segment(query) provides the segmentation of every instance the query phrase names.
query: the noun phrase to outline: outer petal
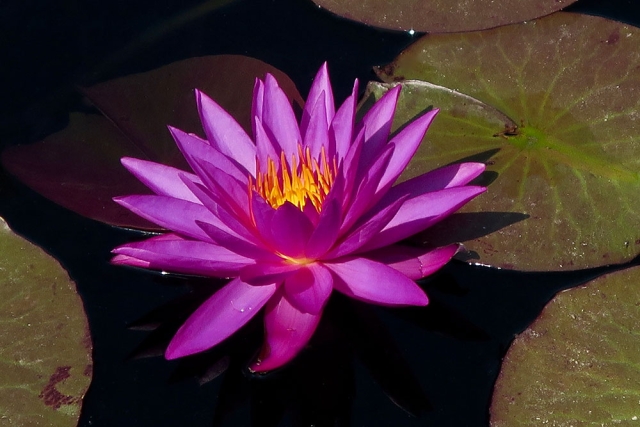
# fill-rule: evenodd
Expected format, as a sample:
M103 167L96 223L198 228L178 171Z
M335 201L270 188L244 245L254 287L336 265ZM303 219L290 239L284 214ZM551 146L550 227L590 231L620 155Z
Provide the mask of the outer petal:
M303 112L301 122L300 129L303 137L305 136L310 122L316 113L312 112L317 108L317 102L321 101L323 105L323 119L326 129L332 120L335 114L335 107L333 94L328 73L327 63L325 61L320 68L315 77L309 92Z
M313 107L306 132L303 138L303 147L309 147L312 158L318 158L321 152L323 146L328 154L335 151L335 147L330 147L328 124L326 120L326 116L327 114L325 110L326 106L324 98L324 93L322 93L319 99L318 99Z
M133 196L116 197L112 200L140 216L160 226L192 238L205 241L212 242L208 235L195 223L199 221L215 224L220 227L226 228L214 214L202 205L166 196L140 195Z
M317 259L326 253L333 245L337 239L340 226L342 213L341 214L340 203L336 198L325 203L317 225L310 237L304 252L306 257L312 259Z
M211 241L230 250L242 256L258 260L277 260L277 257L263 248L259 245L238 236L234 233L225 231L217 226L205 222L197 221L197 225L202 228L202 229Z
M272 141L276 142L285 154L288 162L293 154L297 154L297 150L298 144L302 142L296 118L290 103L288 99L278 84L275 78L271 74L267 74L265 78L264 87L264 102L262 110L262 123Z
M302 312L317 315L321 313L330 295L333 288L333 279L330 271L325 267L320 264L309 264L287 277L284 283L286 296L293 306Z
M481 163L470 162L450 165L434 170L400 183L392 187L383 198L380 203L382 204L389 203L396 199L407 195L412 198L428 193L444 189L462 186L467 184L481 174L485 169L485 165Z
M395 144L395 148L394 153L384 174L380 181L377 191L380 191L386 187L392 185L405 168L417 150L429 127L439 110L435 109L428 112L416 119L398 133L390 142L390 144Z
M250 366L251 370L258 372L265 372L282 366L294 358L307 343L313 334L322 316L299 312L286 298L281 296L272 298L267 305L265 315L265 343L258 360Z
M417 248L398 245L388 246L375 251L362 254L363 257L382 263L400 272L413 280L417 280L432 274L446 264L457 252L460 247L460 244L453 244L433 249L431 248Z
M392 124L393 117L401 87L399 85L386 92L372 107L366 114L356 128L358 132L363 128L365 129L365 142L360 163L365 167L371 163L372 159L376 158L387 143Z
M428 304L428 299L425 293L416 283L400 272L383 264L364 258L352 258L341 261L323 263L334 273L334 288L339 291L351 297L367 302L390 306L405 305L423 306Z
M128 157L124 157L120 160L123 166L144 184L158 195L168 196L196 203L200 203L197 197L184 185L183 181L179 178L179 174L183 174L188 179L194 182L201 183L200 179L195 175L178 169L161 164L143 160Z
M204 351L216 345L228 337L249 321L276 292L276 285L254 286L244 283L239 279L235 279L213 295L198 308L187 320L177 332L168 347L164 356L168 359L173 359Z
M311 222L302 211L290 203L286 202L276 210L272 218L271 225L272 243L279 253L290 257L297 258L303 256L305 248L314 228Z
M171 240L153 238L143 241L126 244L113 249L113 253L134 258L140 262L119 258L115 263L137 266L142 262L146 263L146 268L188 274L201 275L211 277L224 277L237 276L242 268L255 262L253 259L246 258L217 245L205 242L189 240L179 238Z
M368 250L379 248L401 240L411 236L429 227L453 213L473 198L486 191L486 187L470 186L451 188L425 194L406 201L395 216L380 233L375 236L367 243L363 249Z
M238 124L236 120L213 100L200 91L196 90L196 96L198 109L205 133L210 143L220 151L236 161L253 174L255 173L255 146L242 127Z
M358 94L358 80L355 80L352 93L342 104L336 113L331 123L329 131L331 145L335 147L338 160L345 157L351 145L354 134L355 113ZM335 153L328 153L332 157Z
M168 128L178 147L193 170L197 172L198 166L197 161L204 160L219 167L224 170L230 175L245 183L247 182L248 175L254 173L247 170L241 165L221 152L206 141L193 134L188 134L178 129L169 126ZM251 170L255 170L255 165Z

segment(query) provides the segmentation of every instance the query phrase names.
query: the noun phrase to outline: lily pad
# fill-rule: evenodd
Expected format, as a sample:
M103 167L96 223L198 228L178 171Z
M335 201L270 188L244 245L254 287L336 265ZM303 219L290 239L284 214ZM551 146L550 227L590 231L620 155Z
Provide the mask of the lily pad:
M560 293L548 304L535 322L513 342L506 356L495 388L491 409L491 427L532 426L636 426L640 421L640 334L637 328L640 323L640 267L604 275L581 288L576 288Z
M529 20L550 14L568 6L577 0L475 0L461 1L439 0L398 0L394 1L382 0L371 0L360 2L349 0L312 0L317 4L340 16L374 26L395 30L412 30L432 33L455 32L480 30Z
M23 426L45 425L54 427L77 426L83 397L87 390L92 376L91 341L82 301L77 294L75 285L59 264L39 248L14 234L0 218L0 269L2 273L0 281L0 361L0 417L2 425Z
M140 218L111 201L114 196L148 193L147 189L120 165L120 157L129 156L155 161L189 170L165 126L169 125L204 136L199 121L193 89L197 88L209 95L234 116L247 131L251 131L250 116L253 86L256 77L262 78L268 72L274 75L294 104L302 107L303 101L292 81L278 70L261 61L243 56L223 55L183 60L152 71L113 80L82 90L91 101L104 115L72 113L68 127L38 143L13 147L2 152L2 163L9 172L37 192L59 204L82 215L117 226L156 230L158 226Z
M478 129L484 138L471 141L459 137L456 122L450 122L450 132L422 145L410 168L421 171L464 159L481 159L494 152L487 164L493 179L488 193L466 205L462 212L510 212L528 215L527 219L485 236L468 236L465 246L475 252L480 263L523 270L572 270L628 261L640 252L640 107L640 29L601 18L561 12L535 21L479 32L451 35L427 35L404 52L392 64L377 70L382 79L389 82L418 79L455 89L497 109L510 119L490 129ZM445 222L429 236L436 241L446 241L452 229ZM463 123L466 106L460 105L458 119Z

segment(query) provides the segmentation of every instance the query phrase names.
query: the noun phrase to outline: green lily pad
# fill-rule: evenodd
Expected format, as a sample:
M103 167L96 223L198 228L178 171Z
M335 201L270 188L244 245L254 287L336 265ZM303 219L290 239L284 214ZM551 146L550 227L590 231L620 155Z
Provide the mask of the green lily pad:
M350 0L312 0L318 5L346 18L374 26L395 30L412 30L433 33L471 31L485 29L533 19L550 14L568 6L577 0L469 0L464 2L447 0L397 0L393 1L383 0L370 0L361 2Z
M232 55L220 55L183 60L151 71L121 78L83 89L84 94L104 115L71 113L69 126L38 143L11 147L2 153L2 163L7 170L32 189L59 204L82 215L114 225L158 231L158 226L143 219L111 201L116 196L150 192L120 164L120 157L128 156L150 160L190 170L167 129L167 124L203 136L193 90L198 88L215 100L232 115L247 131L251 130L250 114L253 88L256 77L263 78L266 73L272 73L293 103L301 108L303 101L294 84L284 73L261 61L247 57Z
M496 384L491 407L491 427L538 426L634 426L640 423L640 334L637 329L640 324L640 266L602 276L583 287L561 292L548 304L535 322L513 342L506 356Z
M92 346L82 301L76 292L75 285L59 264L39 248L14 234L0 218L0 269L2 273L0 281L0 361L0 424L15 426L45 426L60 427L77 425L83 397L87 390L92 376Z
M535 21L474 33L425 36L400 55L392 64L377 70L382 79L389 82L417 79L455 89L496 108L511 119L490 129L482 129L484 139L471 142L457 136L457 128L452 124L450 135L422 145L411 167L422 171L463 159L481 159L488 153L495 153L487 163L494 180L486 194L466 205L462 212L510 212L528 215L527 219L482 237L470 236L465 247L475 252L480 263L523 270L571 270L627 261L640 252L640 105L640 29L601 18L561 12ZM430 236L437 241L445 241L450 230L444 224Z

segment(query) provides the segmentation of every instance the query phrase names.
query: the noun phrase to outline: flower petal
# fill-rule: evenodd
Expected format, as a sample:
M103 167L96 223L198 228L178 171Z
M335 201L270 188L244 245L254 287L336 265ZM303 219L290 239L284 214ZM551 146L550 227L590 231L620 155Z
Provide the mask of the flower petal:
M329 201L325 201L318 223L310 237L304 252L306 258L316 259L322 256L330 249L337 239L340 226L342 213L340 207L340 202L335 199Z
M276 209L271 221L271 232L274 246L279 253L292 258L298 258L303 256L305 248L314 228L311 222L302 211L289 202L285 202L284 204Z
M294 358L307 343L313 334L322 316L299 312L286 298L274 296L267 305L265 313L265 342L258 360L250 366L251 370L257 372L266 372L282 366Z
M172 197L196 203L201 203L198 199L184 184L178 175L182 174L191 181L200 183L202 181L195 175L172 167L157 163L128 157L122 157L121 162L125 168L150 189L159 195Z
M260 286L253 286L243 282L239 279L235 279L214 294L197 309L187 320L177 332L171 341L165 353L166 359L174 359L206 350L216 345L228 337L250 320L274 294L277 288L275 284Z
M201 228L208 237L208 239L242 256L258 260L277 260L278 258L270 252L261 247L257 242L253 242L241 237L239 237L233 232L226 231L219 227L212 224L200 221L197 221L197 225Z
M390 306L405 305L423 306L428 304L428 299L425 293L416 283L400 272L381 263L363 258L354 258L341 261L329 262L323 264L334 273L334 288L339 291L351 297L367 302Z
M312 158L319 158L323 146L325 150L325 155L331 152L335 152L335 148L329 147L329 135L328 124L326 121L326 106L324 98L324 93L322 93L312 110L307 129L304 135L303 147L309 147Z
M195 171L199 168L195 160L204 160L219 167L235 178L246 183L248 177L251 172L247 171L243 166L228 157L196 135L186 133L170 126L168 128L178 147L193 170Z
M324 114L321 116L327 129L335 114L335 107L333 93L329 77L327 63L325 62L321 66L314 79L307 98L300 125L300 130L303 137L305 137L309 124L314 120L319 120L319 118L314 118L314 114L317 114L320 110L315 111L318 107L317 103L321 101Z
M363 249L370 250L386 246L411 236L429 227L453 213L473 198L486 191L486 187L470 186L455 187L428 193L406 200L396 215L381 232L372 238Z
M176 232L182 235L196 239L211 242L210 238L195 222L200 221L215 224L220 227L224 227L220 220L214 216L212 212L202 205L183 200L165 196L145 195L135 195L131 196L117 197L112 199L117 203L144 218L162 227Z
M273 142L267 134L263 126L261 121L258 117L254 117L254 126L253 126L256 143L256 147L258 166L261 172L264 173L268 170L268 158L275 162L279 161L280 155L276 150L276 147Z
M469 162L450 165L431 171L400 183L392 187L383 198L380 203L389 203L398 198L407 195L411 198L419 196L426 193L441 190L447 188L459 187L467 184L481 174L485 169L485 165L482 163Z
M356 130L358 133L363 127L365 130L365 138L364 147L360 163L364 166L371 164L372 160L376 158L387 143L397 102L401 87L402 86L398 85L387 92L376 102L357 125Z
M351 145L354 132L355 115L358 93L358 80L356 79L353 87L352 94L345 100L336 113L330 125L329 132L331 146L335 147L337 158L341 159L345 157ZM335 153L328 153L332 158Z
M380 181L377 191L385 191L395 182L398 177L405 169L411 159L417 150L429 127L439 110L434 109L414 120L397 134L389 143L395 145L394 153L384 174Z
M210 144L226 155L235 160L247 170L253 174L255 173L255 146L244 130L231 115L210 98L198 90L196 90L196 96L198 108L204 131Z
M456 254L460 247L460 244L452 244L443 247L435 248L419 248L397 245L387 246L378 250L362 254L363 257L382 263L400 272L413 280L418 280L434 273L447 263Z
M247 283L258 286L273 283L280 284L289 276L302 267L296 264L289 263L280 258L271 262L262 261L244 268L240 272L240 278Z
M275 78L270 74L266 74L264 84L264 103L262 109L262 123L271 140L277 143L282 151L284 151L287 161L290 161L291 157L297 153L298 145L302 142L296 118L291 105L288 99L278 84Z
M330 271L325 267L320 264L310 264L301 268L294 274L289 275L284 282L286 297L294 307L304 313L319 315L328 299L333 288L333 279Z
M201 275L211 277L224 277L237 276L241 268L253 264L254 260L239 255L220 246L202 241L187 240L176 236L176 239L165 239L151 238L144 241L126 244L115 248L112 252L116 254L136 258L139 262L120 258L118 263L136 266L140 266L140 261L146 263L146 268L185 274Z

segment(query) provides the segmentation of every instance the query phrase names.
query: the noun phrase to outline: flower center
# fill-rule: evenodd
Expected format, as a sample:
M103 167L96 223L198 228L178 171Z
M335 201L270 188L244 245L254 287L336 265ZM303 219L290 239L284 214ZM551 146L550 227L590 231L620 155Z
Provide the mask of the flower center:
M337 173L337 163L335 158L328 160L323 146L318 159L312 158L309 147L303 150L302 146L298 144L298 153L292 155L291 162L287 163L284 152L280 154L279 165L271 158L267 158L267 171L261 171L258 163L256 170L256 181L249 177L249 196L254 191L261 195L273 208L278 208L286 202L290 202L302 211L308 203L313 205L317 212L321 212L321 207L333 184Z

